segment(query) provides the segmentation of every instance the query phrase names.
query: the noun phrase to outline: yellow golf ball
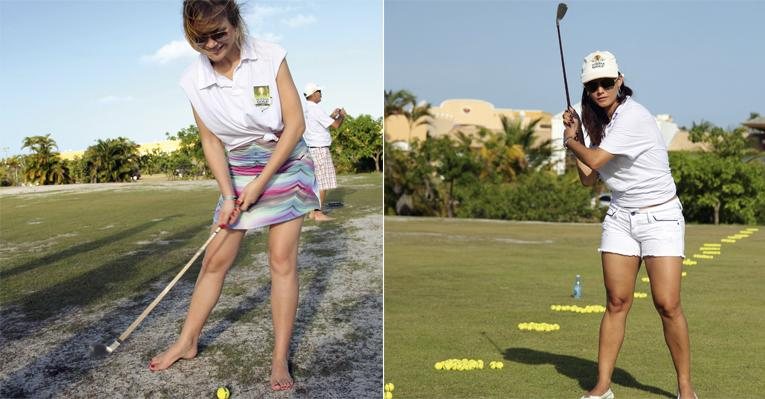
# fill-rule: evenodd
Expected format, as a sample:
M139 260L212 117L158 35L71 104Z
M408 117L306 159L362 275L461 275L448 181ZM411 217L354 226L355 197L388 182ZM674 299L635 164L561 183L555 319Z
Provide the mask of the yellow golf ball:
M218 387L216 391L216 395L218 399L228 399L230 395L230 392L228 388L224 386L220 387Z

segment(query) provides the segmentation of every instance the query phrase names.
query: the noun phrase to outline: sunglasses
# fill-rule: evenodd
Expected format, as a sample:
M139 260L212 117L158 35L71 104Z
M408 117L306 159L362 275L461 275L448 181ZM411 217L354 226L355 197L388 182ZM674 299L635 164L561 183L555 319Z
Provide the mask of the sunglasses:
M208 35L200 36L194 42L200 47L204 47L205 44L211 39L217 42L225 38L228 34L228 30L222 30L224 31L219 31Z
M617 78L602 78L600 79L596 79L588 82L584 84L587 91L590 92L594 92L599 88L597 87L602 87L603 89L608 90L612 89L615 85Z

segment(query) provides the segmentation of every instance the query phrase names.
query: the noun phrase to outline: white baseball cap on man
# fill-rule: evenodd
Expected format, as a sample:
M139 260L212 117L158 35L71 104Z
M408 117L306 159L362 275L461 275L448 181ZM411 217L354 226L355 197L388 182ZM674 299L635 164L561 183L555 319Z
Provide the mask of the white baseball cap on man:
M592 80L602 78L617 78L620 72L614 55L607 51L595 51L585 57L582 67L581 75L582 83L586 83Z
M317 85L316 83L310 82L305 85L303 94L307 97L311 95L317 91L321 91L323 88Z

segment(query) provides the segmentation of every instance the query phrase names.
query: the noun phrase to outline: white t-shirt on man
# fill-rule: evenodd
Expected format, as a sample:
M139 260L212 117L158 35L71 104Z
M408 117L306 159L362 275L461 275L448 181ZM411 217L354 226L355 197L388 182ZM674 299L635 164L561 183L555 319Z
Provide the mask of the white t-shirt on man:
M311 101L306 101L306 105L304 113L306 122L306 129L303 137L308 147L327 147L331 145L332 139L328 128L336 121L328 115L318 104Z
M275 44L247 37L241 51L241 61L234 71L233 80L215 72L208 58L201 53L183 74L180 83L193 107L206 127L221 140L227 150L231 150L260 138L271 141L278 141L277 134L284 129L279 93L276 83L276 76L280 66L286 55L286 50Z
M605 130L605 136L598 147L616 156L596 171L612 193L611 201L614 205L626 208L637 208L664 203L676 195L676 188L669 166L667 149L654 116L644 107L629 97L617 108Z

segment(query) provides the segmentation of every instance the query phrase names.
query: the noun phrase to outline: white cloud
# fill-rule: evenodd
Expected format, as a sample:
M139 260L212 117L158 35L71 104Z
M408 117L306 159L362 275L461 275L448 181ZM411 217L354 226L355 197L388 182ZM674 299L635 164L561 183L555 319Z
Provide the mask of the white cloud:
M283 36L280 35L272 32L256 32L254 36L255 38L266 41L278 43L282 40Z
M296 28L305 26L313 24L317 22L316 16L310 15L306 16L302 14L299 14L295 16L287 19L283 19L282 22L287 25L291 28Z
M110 95L98 99L97 102L101 104L108 104L123 103L135 101L133 100L135 99L131 96L118 96Z
M192 58L198 54L185 40L176 40L162 46L154 53L150 55L141 56L142 61L150 63L155 63L163 65L175 60L182 59Z
M249 23L255 24L257 26L265 23L268 19L291 12L295 8L291 7L281 7L262 5L255 5L252 13L245 17Z

